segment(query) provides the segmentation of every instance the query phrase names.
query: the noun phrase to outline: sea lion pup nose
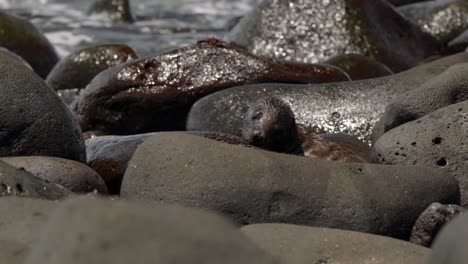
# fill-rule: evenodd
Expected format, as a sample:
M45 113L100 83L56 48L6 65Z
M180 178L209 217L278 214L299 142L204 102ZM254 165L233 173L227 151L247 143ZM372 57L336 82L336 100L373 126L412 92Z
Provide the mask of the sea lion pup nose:
M290 107L283 101L274 97L268 96L259 99L249 107L242 131L242 136L245 141L254 146L265 149L277 152L307 156L313 158L317 158L336 161L349 162L360 162L365 163L367 161L356 154L351 150L334 142L331 142L317 135L310 133L306 128L301 125L296 124L295 117Z

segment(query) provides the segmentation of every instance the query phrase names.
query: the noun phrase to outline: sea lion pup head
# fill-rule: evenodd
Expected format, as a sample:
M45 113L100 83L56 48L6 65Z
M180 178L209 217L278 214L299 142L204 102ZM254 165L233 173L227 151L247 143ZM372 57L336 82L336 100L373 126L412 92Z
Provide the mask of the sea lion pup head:
M298 136L297 127L294 114L289 106L283 101L274 97L269 96L258 99L255 103L251 105L247 113L242 132L242 137L251 145L273 151L287 153L295 153L298 146L300 146L300 141Z

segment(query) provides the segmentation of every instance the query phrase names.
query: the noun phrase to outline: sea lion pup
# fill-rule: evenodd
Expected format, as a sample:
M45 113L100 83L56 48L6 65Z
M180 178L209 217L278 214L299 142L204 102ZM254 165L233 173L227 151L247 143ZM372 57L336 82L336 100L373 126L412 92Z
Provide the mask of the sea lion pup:
M259 99L249 108L242 131L242 138L250 144L257 147L277 152L307 156L307 157L324 159L328 160L346 162L359 162L363 163L368 162L356 154L351 150L334 142L328 141L320 136L312 134L305 127L296 124L295 117L290 107L283 101L277 98L268 96Z

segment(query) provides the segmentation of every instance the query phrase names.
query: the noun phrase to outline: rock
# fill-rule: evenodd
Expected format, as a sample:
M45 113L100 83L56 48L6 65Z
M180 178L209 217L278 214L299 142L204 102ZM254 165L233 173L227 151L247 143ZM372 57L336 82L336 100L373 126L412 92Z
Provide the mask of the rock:
M77 264L86 263L90 264L107 263L121 264L126 263L225 263L276 263L272 258L261 251L228 221L212 213L192 209L166 205L153 205L134 204L121 201L107 201L80 199L63 203L52 215L44 228L42 239L32 250L25 264Z
M370 161L371 153L371 149L369 145L363 142L357 138L356 137L345 134L321 134L323 135L319 135L326 140L337 143L337 144L346 148L349 149L362 158L367 161Z
M435 39L402 17L388 2L380 0L335 0L319 1L297 0L266 0L240 22L226 39L246 48L255 55L290 61L314 63L326 60L334 56L344 54L357 54L364 55L381 62L390 67L393 71L398 72L415 66L425 58L435 53L439 46Z
M23 65L18 64L12 59L0 52L0 70L3 74L0 78L0 84L2 92L0 99L0 112L2 117L0 121L0 156L53 156L82 162L86 161L84 141L79 126L71 112L56 94L35 74Z
M429 1L431 0L388 0L388 2L389 2L396 6L406 5L417 2L422 2Z
M461 196L461 201L463 206L468 206L468 155L468 139L467 135L468 127L468 100L460 103L445 107L415 121L407 123L384 134L375 144L372 153L372 160L377 163L396 165L413 165L431 167L442 169L453 175L460 182Z
M108 45L100 45L80 50L75 52L63 59L53 68L46 81L49 86L55 90L62 90L78 88L85 88L96 75L109 68L138 58L133 50L126 45L110 44Z
M15 241L30 246L34 244L39 239L42 226L47 220L50 213L54 210L58 203L55 202L37 199L32 199L12 197L2 197L0 200L0 240Z
M263 250L285 263L293 264L328 263L353 264L360 263L383 263L387 264L416 263L423 264L430 253L430 250L410 243L390 238L356 232L332 229L300 226L281 224L256 224L243 227L241 231Z
M27 62L21 57L15 53L5 48L0 47L0 53L9 57L14 60L18 63L29 68L29 69L33 70L31 66L30 66L28 62Z
M8 158L0 158L0 160L19 169L23 169L31 174L44 180L44 181L60 185L75 193L88 193L96 190L101 194L108 194L108 191L104 182L98 174L90 168L81 163L74 161L48 157L10 157Z
M168 130L184 130L187 113L194 102L202 97L212 93L238 85L249 83L276 82L314 83L319 82L348 80L348 76L336 67L320 65L281 64L254 56L240 49L228 45L213 38L200 42L196 45L168 52L151 58L139 60L109 69L99 74L87 87L82 93L75 109L83 130L102 130L109 134L125 135Z
M433 250L430 258L429 259L428 264L454 264L465 263L468 258L468 252L466 249L466 244L468 240L468 229L467 225L468 219L468 214L464 214L458 217L441 230L442 231L434 243L432 248Z
M443 205L439 203L434 203L427 209L421 215L418 219L411 233L410 242L426 247L430 247L441 229L445 225L454 218L461 214L466 209L457 205Z
M130 23L135 21L132 14L129 0L96 0L91 6L88 11L88 14L93 15L103 15L115 23L121 23L125 22Z
M35 71L40 77L45 78L57 62L58 60L58 55L49 41L36 27L25 19L10 15L4 11L0 11L0 46L6 48L20 56L30 64Z
M459 200L458 183L448 174L438 170L415 167L398 167L367 164L328 162L221 143L182 133L159 133L141 145L133 156L123 180L121 196L127 199L156 201L210 209L229 215L240 224L263 223L286 223L337 228L380 234L401 238L408 238L412 227L418 216L433 202L452 203L456 204Z
M387 105L396 97L419 86L426 81L440 74L455 63L468 62L468 53L461 53L432 62L392 76L352 82L312 85L264 84L236 87L207 96L194 104L187 118L187 130L204 131L216 131L236 135L241 135L241 128L249 105L264 96L275 96L290 104L298 123L303 124L309 129L318 133L343 133L355 136L366 142L370 142L372 129L383 114Z
M335 66L341 69L350 76L351 80L360 80L381 77L386 76L394 74L387 66L379 62L362 55L354 54L346 54L344 55L339 55L332 58L322 63Z
M25 245L14 241L10 241L0 240L0 258L2 261L2 263L11 264L23 264L27 254L29 252L29 248Z
M464 32L454 39L449 42L448 46L451 48L458 50L466 50L468 46L468 30L465 30Z

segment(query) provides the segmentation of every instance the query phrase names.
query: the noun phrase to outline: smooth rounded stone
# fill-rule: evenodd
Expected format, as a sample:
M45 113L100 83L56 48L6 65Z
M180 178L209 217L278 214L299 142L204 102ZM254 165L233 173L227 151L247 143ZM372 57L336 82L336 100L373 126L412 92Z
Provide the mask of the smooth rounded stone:
M379 62L362 55L356 54L346 54L344 55L339 55L331 58L323 62L325 64L332 65L337 67L341 69L350 76L351 80L360 80L381 77L391 75L394 73L384 64Z
M131 9L130 0L97 0L89 7L88 14L92 15L103 16L107 18L112 22L117 23L124 23L122 22L130 23L134 22L134 18Z
M146 140L137 150L132 159L125 174L122 185L121 196L127 199L156 201L210 209L229 215L240 224L263 223L288 223L345 229L386 235L401 238L408 238L412 227L418 216L433 202L450 203L459 203L459 193L458 184L455 179L443 171L417 167L386 166L370 164L344 163L317 160L222 143L182 133L174 133L164 132Z
M89 264L112 263L116 264L141 263L175 263L182 264L197 263L216 264L220 263L233 264L243 263L247 264L276 263L273 258L259 249L242 234L234 224L215 214L199 210L169 205L146 204L130 203L122 201L107 201L84 199L78 199L65 202L56 209L43 229L42 238L32 250L25 264Z
M27 197L54 200L60 199L68 196L71 194L64 188L55 184L47 182L27 172L23 169L18 169L0 160L0 197L9 196Z
M448 48L460 49L465 50L468 46L468 30L465 30L464 32L454 39L450 41L448 45L450 47Z
M60 61L53 69L46 79L48 85L55 90L62 90L78 88L85 88L97 74L109 68L132 60L137 59L137 55L131 48L126 45L110 44L105 45L100 45L76 51Z
M442 231L435 241L432 247L432 253L429 259L428 264L456 264L465 263L468 258L468 252L466 249L466 245L468 242L468 214L463 214L454 220L442 229Z
M30 64L34 70L40 77L45 78L54 66L59 60L57 53L46 37L32 24L25 19L10 15L4 11L0 11L0 46L6 48L20 56Z
M462 207L457 205L443 205L439 203L434 203L425 211L421 214L413 228L410 239L410 242L426 247L430 247L443 226L456 217L464 212L466 210Z
M401 7L399 10L406 18L420 26L421 30L430 34L445 44L465 31L468 27L468 2L465 0L442 0L440 1L430 1Z
M185 121L190 108L195 101L209 94L238 85L251 83L274 82L310 83L340 81L349 80L348 76L337 67L315 64L282 64L257 57L240 49L213 38L209 38L195 45L167 52L157 56L132 62L111 68L99 74L82 92L75 109L77 116L84 131L93 130L102 130L109 134L125 135L161 131L185 130Z
M0 238L0 259L2 263L9 264L23 264L27 254L28 254L29 250L29 248L25 245L21 243L19 243L15 241L5 240L1 240Z
M0 84L2 92L0 99L0 112L2 117L0 121L0 156L50 156L85 162L86 158L84 142L80 128L72 113L52 89L48 87L42 79L30 70L4 54L0 53L0 72L4 73L0 76Z
M57 158L47 157L34 157L16 157L0 158L0 160L19 169L23 169L31 174L44 180L44 181L60 185L75 193L87 193L97 191L101 194L108 194L107 188L102 178L93 170L84 164L74 161Z
M405 263L424 264L426 259L430 255L430 250L407 242L391 238L350 231L283 224L256 224L243 227L241 231L257 245L266 252L274 256L283 263L295 264L328 263L350 264L365 263L400 264Z
M243 124L248 107L260 98L267 96L274 96L287 102L293 111L297 122L317 133L328 133L332 134L341 133L352 135L370 144L372 131L376 123L382 116L388 104L399 95L416 88L426 81L442 73L449 67L457 63L468 62L468 53L464 52L431 62L392 76L351 82L313 85L265 84L241 86L216 93L205 97L194 104L187 118L187 130L202 131L217 131L229 134L240 135Z
M32 70L33 70L29 63L25 61L22 57L11 51L5 48L1 47L0 48L0 53L4 54L4 55L8 56L12 59L16 61L16 62L25 66Z
M386 108L379 124L382 128L378 127L373 134L373 138L374 142L386 132L405 123L418 119L441 108L467 100L468 100L468 63L462 63L451 67L441 74L431 79L420 86L396 97Z
M261 4L240 22L227 37L227 40L246 48L256 55L289 61L315 63L326 60L334 56L344 54L361 54L377 60L390 67L393 71L398 72L415 66L425 58L437 52L438 42L430 35L422 32L418 26L414 25L402 17L387 1L379 0L335 0L321 1L299 0L264 0Z
M372 155L372 161L383 164L400 165L413 165L431 167L442 169L448 172L456 178L460 182L461 196L461 201L463 206L468 206L468 139L467 135L468 127L468 100L463 102L443 108L417 120L407 123L392 130L383 135L376 143L373 148Z
M58 204L58 202L35 199L12 197L2 197L0 200L0 240L10 240L17 241L26 245L32 245L39 239L42 226L47 220L51 212L55 209Z

